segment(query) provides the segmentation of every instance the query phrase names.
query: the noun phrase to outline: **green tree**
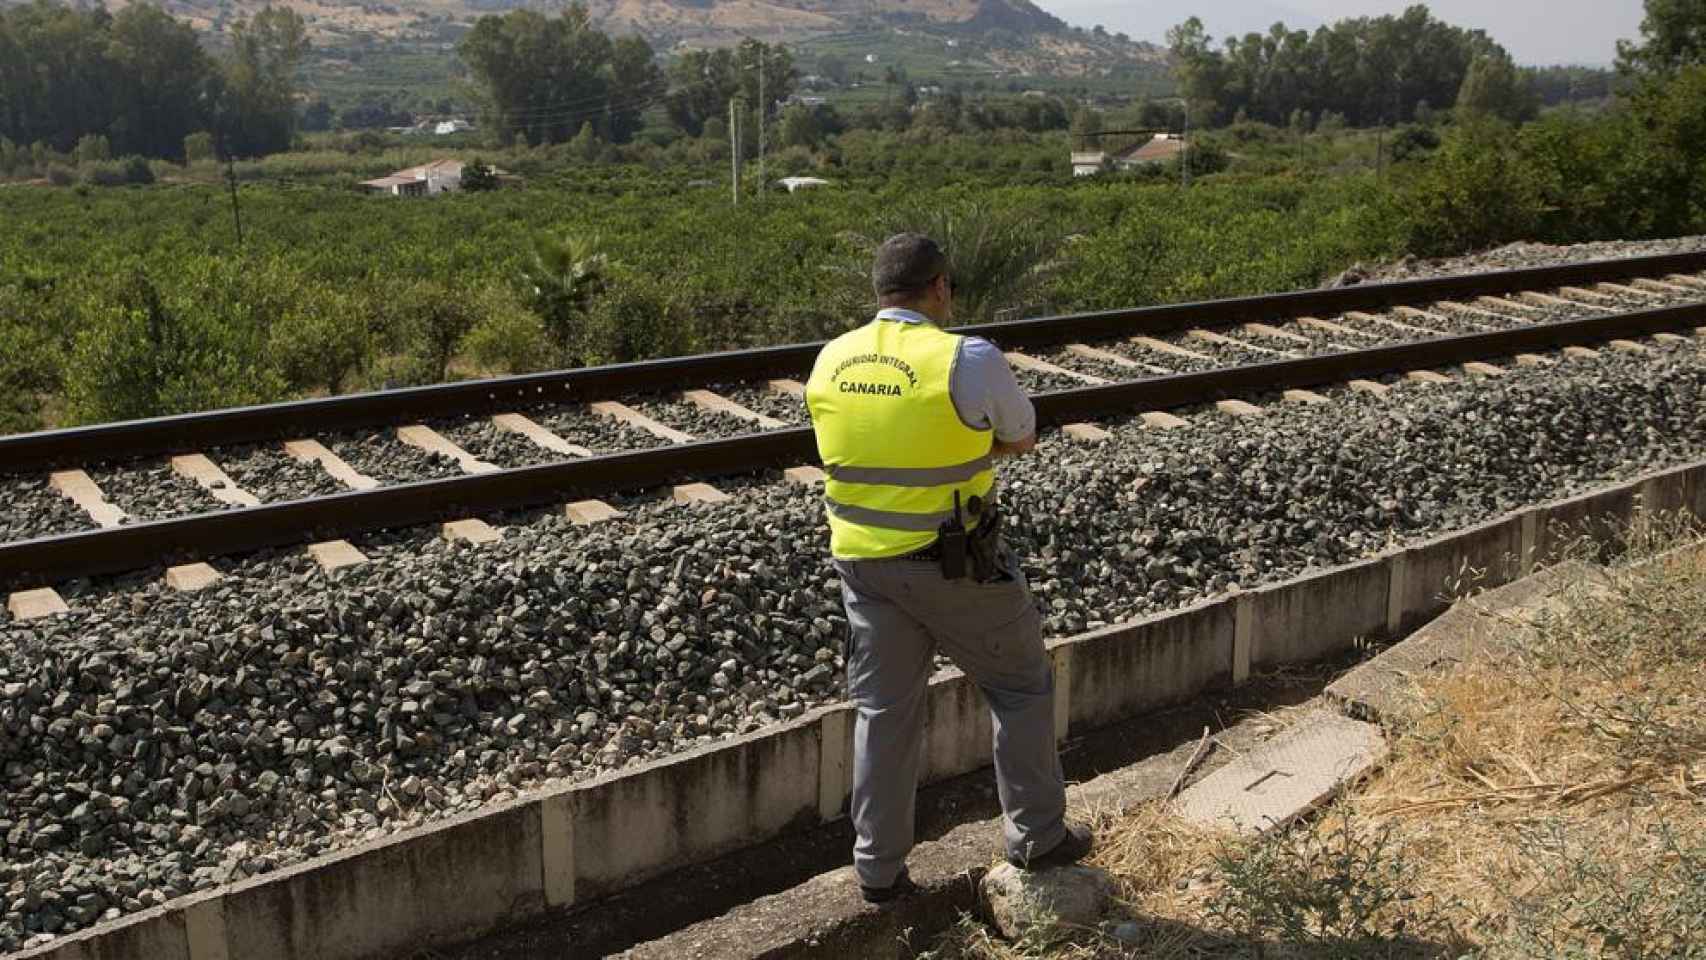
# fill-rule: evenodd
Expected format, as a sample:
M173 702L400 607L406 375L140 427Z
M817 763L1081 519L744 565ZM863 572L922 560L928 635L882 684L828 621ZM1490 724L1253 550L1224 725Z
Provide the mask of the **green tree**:
M66 366L65 387L69 414L75 422L98 422L139 418L270 401L280 397L284 387L270 367L261 323L254 322L264 306L239 294L243 273L208 260L189 265L193 280L171 297L161 291L144 271L134 268L77 301L72 362Z
M1538 111L1538 105L1526 75L1519 71L1508 55L1488 54L1476 58L1469 68L1462 85L1456 104L1460 117L1488 116L1519 124L1533 118Z
M777 145L784 148L791 147L816 148L821 142L823 135L816 109L802 104L792 104L783 111L776 139Z
M239 21L232 27L232 47L225 66L225 88L219 104L219 128L225 153L234 156L258 156L290 149L296 122L294 77L297 66L308 49L305 20L290 8L268 6L247 21Z
M1698 0L1645 0L1645 15L1641 27L1641 44L1621 39L1618 44L1618 67L1623 73L1668 74L1686 66L1706 63L1706 4Z
M217 66L205 52L190 23L177 20L150 3L132 3L114 16L108 51L117 72L125 80L111 94L122 107L109 133L118 153L170 159L181 159L185 136L208 127L220 84Z
M73 153L75 161L78 165L91 165L105 162L111 159L112 153L107 137L97 134L85 134L79 140Z
M1080 107L1073 115L1070 130L1072 137L1073 149L1092 150L1100 149L1103 124L1101 112L1089 107Z
M1406 189L1404 207L1409 213L1409 251L1422 256L1454 255L1530 236L1536 232L1545 214L1547 189L1540 168L1521 150L1510 126L1497 120L1473 118L1461 123Z
M569 147L576 159L585 164L597 163L603 155L603 146L594 129L592 123L588 122L583 123L579 131L570 143Z
M644 127L644 112L661 98L666 88L666 78L656 62L653 49L642 36L632 35L617 39L613 44L610 69L612 95L607 124L609 138L612 143L628 143Z
M614 49L609 37L593 27L585 6L574 3L553 20L531 10L515 10L502 16L482 15L458 46L459 53L486 97L488 122L505 146L520 141L538 145L566 141L587 122L607 124L616 92L610 74ZM624 70L637 70L638 48L628 46ZM622 122L631 126L637 121L624 110Z
M462 173L461 182L461 188L469 192L483 192L496 189L499 185L497 177L492 167L486 164L476 157L471 163L467 164Z

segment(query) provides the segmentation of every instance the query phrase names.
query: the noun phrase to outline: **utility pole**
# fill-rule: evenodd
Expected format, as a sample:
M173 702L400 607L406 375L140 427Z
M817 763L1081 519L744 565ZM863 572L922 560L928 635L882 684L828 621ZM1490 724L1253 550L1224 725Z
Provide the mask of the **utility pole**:
M217 133L217 138L216 142L218 151L224 154L227 162L227 176L231 199L235 231L236 247L240 253L242 246L242 231L240 213L240 207L237 183L234 168L234 159L225 146L223 117L220 122L216 125Z
M759 95L758 134L759 143L758 152L758 191L757 198L761 200L765 189L765 170L766 126L768 102L765 93L765 49L761 47L758 54Z
M1181 136L1182 148L1180 157L1181 165L1181 175L1182 187L1188 188L1190 180L1189 135L1189 102L1187 98L1182 98L1184 120Z
M738 206L739 202L740 154L740 141L736 99L730 99L730 124L729 135L731 146L731 181L734 205Z

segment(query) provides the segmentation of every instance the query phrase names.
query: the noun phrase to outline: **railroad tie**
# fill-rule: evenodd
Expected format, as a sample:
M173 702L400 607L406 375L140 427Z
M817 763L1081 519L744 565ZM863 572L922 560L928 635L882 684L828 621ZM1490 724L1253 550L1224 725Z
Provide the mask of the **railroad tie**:
M1578 346L1566 346L1562 351L1566 357L1577 359L1590 359L1599 356L1598 352L1589 348Z
M1349 388L1354 392L1361 393L1376 397L1386 397L1390 392L1392 387L1375 381L1364 379L1353 379L1348 382Z
M1515 360L1519 366L1530 367L1543 367L1550 366L1554 361L1542 355L1527 353L1516 354Z
M479 459L435 430L423 424L415 424L397 428L396 435L401 442L455 461L465 474L471 475L497 472L501 469L496 465Z
M446 541L462 541L477 545L482 545L500 540L502 536L500 531L478 518L467 518L443 523L440 533Z
M1539 306L1510 299L1506 297L1490 296L1483 296L1476 299L1475 304L1483 306L1493 315L1502 316L1501 311L1514 311L1523 319L1541 309Z
M1633 285L1643 289L1662 293L1689 296L1697 296L1701 293L1700 289L1686 287L1678 284L1643 278L1632 281Z
M1672 344L1676 344L1688 342L1688 338L1677 334L1666 332L1660 332L1652 335L1654 340L1661 343Z
M40 588L15 592L9 595L7 607L9 615L14 619L20 621L27 621L69 612L69 607L61 596L52 588Z
M1565 299L1534 291L1525 291L1518 295L1538 305L1548 307L1563 307L1572 308L1582 306L1579 303Z
M1153 429L1174 429L1188 426L1188 421L1172 414L1160 411L1148 411L1141 414L1140 418L1146 427Z
M1597 306L1614 302L1614 298L1609 295L1577 287L1569 286L1559 288L1559 292L1568 297L1588 301L1589 305Z
M804 400L806 393L806 388L800 381L784 378L782 379L774 379L767 381L767 387L773 392L783 396Z
M1287 389L1282 392L1283 399L1289 402L1298 403L1306 405L1318 405L1325 404L1330 402L1328 398L1315 392L1303 389Z
M626 515L608 503L600 500L593 499L573 502L564 507L565 518L575 525L585 526L621 518Z
M79 507L101 528L114 528L122 525L128 516L123 510L106 500L104 493L84 470L67 470L55 472L50 475L50 486Z
M1410 381L1428 385L1450 383L1451 378L1435 371L1427 370L1417 370L1406 372L1405 378Z
M679 505L715 504L728 501L732 499L728 494L706 483L689 483L672 487L672 500Z
M1062 433L1074 440L1082 442L1098 443L1112 438L1113 434L1105 429L1094 424L1080 422L1068 424L1062 427Z
M1105 378L1068 369L1028 355L1018 351L1008 351L1005 355L1014 368L1040 373L1073 378L1092 385L1104 385L1110 382Z
M298 439L284 442L283 447L286 454L301 462L318 464L326 473L349 489L359 491L375 489L380 485L378 480L359 472L343 459L315 439Z
M1380 335L1314 317L1299 317L1296 322L1300 326L1339 336L1345 336L1373 340L1381 339Z
M1665 299L1662 295L1653 291L1642 289L1611 282L1602 282L1595 285L1593 289L1597 292L1604 292L1648 301Z
M1613 339L1608 342L1608 346L1618 352L1634 355L1639 355L1649 353L1649 348L1637 342L1626 339Z
M589 409L594 413L613 418L620 422L636 427L672 443L686 443L693 442L695 438L691 435L664 424L618 401L598 401L589 404Z
M491 420L497 428L520 435L538 446L567 457L587 458L595 455L591 449L570 442L525 415L512 412L494 415Z
M1264 410L1260 407L1241 400L1227 399L1215 402L1216 409L1229 415L1242 417L1264 416Z
M197 453L172 457L170 462L174 472L196 483L217 500L233 506L252 507L260 505L260 500L240 487L219 467L205 455Z
M343 568L364 564L369 560L362 552L347 541L341 539L310 544L306 550L326 574Z
M817 467L808 465L803 465L783 469L784 478L789 482L810 486L821 484L826 481L827 476L823 470Z
M731 399L709 390L701 389L690 389L682 392L683 399L708 412L719 413L754 423L764 429L778 429L787 426L784 422L752 410Z
M168 588L177 592L189 592L198 591L212 585L221 579L221 574L210 565L204 562L169 567L166 571L163 579Z
M1386 327L1402 333L1430 338L1440 336L1441 330L1418 327L1382 316L1359 311L1347 311L1342 317L1358 323L1371 324Z
M1472 361L1463 364L1463 370L1471 375L1495 378L1505 375L1506 371L1500 367L1483 362Z
M1667 282L1680 285L1695 290L1706 289L1706 280L1696 276L1684 274L1670 274L1663 279Z
M1292 342L1306 347L1312 345L1312 341L1308 338L1267 324L1251 322L1243 324L1239 329L1243 332L1250 335L1261 336Z
M1163 354L1212 363L1219 363L1214 357L1150 337L1140 336L1131 338L1127 342L1139 347Z

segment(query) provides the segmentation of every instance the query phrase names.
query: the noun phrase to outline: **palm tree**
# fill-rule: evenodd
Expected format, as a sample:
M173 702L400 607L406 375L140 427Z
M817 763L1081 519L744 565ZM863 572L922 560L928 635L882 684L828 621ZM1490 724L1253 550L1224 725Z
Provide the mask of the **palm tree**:
M954 314L956 324L990 321L1001 308L1025 306L1037 296L1064 264L1060 254L1068 239L1063 231L1041 223L1023 210L999 210L976 200L944 206L901 211L883 220L878 234L849 236L861 258L844 271L864 285L864 301L869 302L869 265L873 254L884 238L900 232L917 232L930 236L944 249L949 262L949 273L955 284Z
M533 237L529 258L521 269L521 279L528 304L541 318L549 334L566 356L577 352L586 313L592 299L604 288L609 262L596 235L555 234L542 231Z

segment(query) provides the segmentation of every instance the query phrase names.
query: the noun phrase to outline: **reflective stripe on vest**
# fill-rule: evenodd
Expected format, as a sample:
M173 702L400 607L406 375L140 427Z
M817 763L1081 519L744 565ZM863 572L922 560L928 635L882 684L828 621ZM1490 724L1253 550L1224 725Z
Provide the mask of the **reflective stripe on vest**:
M986 496L993 485L992 432L967 427L952 404L950 384L961 338L930 325L877 320L832 341L821 351L807 385L807 400L826 473L825 500L833 554L840 559L873 559L902 555L931 544L941 524L951 518L955 492L959 494L967 527L975 521L964 509L972 496Z

